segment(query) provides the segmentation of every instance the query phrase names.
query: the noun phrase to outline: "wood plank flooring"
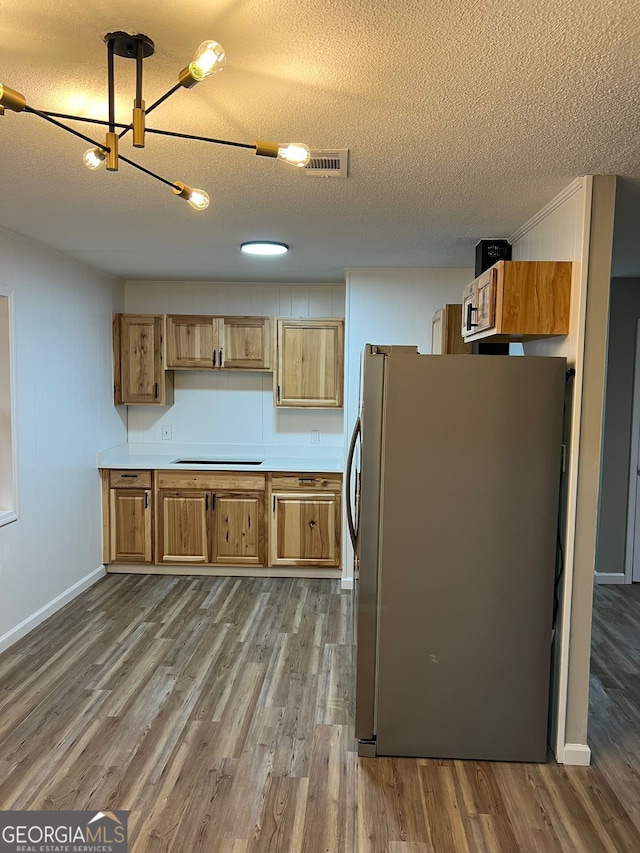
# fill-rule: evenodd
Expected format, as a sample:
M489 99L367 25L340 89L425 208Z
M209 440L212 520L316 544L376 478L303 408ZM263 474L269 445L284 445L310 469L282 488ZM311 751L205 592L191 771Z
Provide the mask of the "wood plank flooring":
M358 759L353 734L353 665L351 595L332 580L208 578L109 575L0 657L0 809L129 809L130 850L223 853L499 853L565 851L584 853L640 851L640 587L596 587L590 744L595 758L591 768L425 759Z

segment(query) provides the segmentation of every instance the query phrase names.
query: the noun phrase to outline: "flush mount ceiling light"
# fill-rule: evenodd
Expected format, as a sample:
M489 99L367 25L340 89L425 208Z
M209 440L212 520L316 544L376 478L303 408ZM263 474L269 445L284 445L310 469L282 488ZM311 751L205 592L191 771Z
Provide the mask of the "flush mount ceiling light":
M249 241L241 244L241 251L246 254L264 256L271 256L280 255L288 253L289 249L288 245L282 243L270 241Z
M85 153L84 162L89 169L96 170L105 164L107 171L117 171L121 160L170 187L175 195L186 200L197 210L205 210L209 204L209 196L204 190L194 189L182 182L167 180L119 153L119 141L131 131L133 148L144 148L147 133L255 150L256 155L277 158L292 165L304 167L310 160L310 149L302 143L276 143L264 141L249 144L146 127L146 116L181 88L189 89L206 78L222 70L226 59L225 50L216 41L205 41L200 45L192 62L180 72L177 83L146 109L142 94L143 60L154 54L154 42L143 34L132 35L119 31L104 35L108 56L108 121L35 109L28 105L24 95L0 83L0 117L7 111L32 113L92 145ZM114 55L136 60L136 88L131 124L123 124L115 121ZM104 144L62 123L58 119L85 122L108 127Z

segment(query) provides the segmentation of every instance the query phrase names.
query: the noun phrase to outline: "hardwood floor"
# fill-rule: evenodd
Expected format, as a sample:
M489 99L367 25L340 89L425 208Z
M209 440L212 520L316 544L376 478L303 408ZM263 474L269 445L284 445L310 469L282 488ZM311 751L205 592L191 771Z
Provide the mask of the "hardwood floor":
M417 759L357 759L353 734L352 597L331 580L203 578L109 575L0 657L0 809L129 809L130 850L223 853L475 853L640 851L640 587L596 587L590 744L595 758L591 768Z

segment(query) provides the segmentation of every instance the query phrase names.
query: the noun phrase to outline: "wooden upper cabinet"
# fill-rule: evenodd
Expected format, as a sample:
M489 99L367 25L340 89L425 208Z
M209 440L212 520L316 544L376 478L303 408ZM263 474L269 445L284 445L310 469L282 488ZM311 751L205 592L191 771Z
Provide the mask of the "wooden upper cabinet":
M163 352L164 319L162 315L130 315L124 314L114 316L114 398L116 403L144 405L170 405L173 401L173 389L172 374L167 374L164 367Z
M203 315L166 315L167 367L173 369L219 369L270 370L273 345L270 317L219 317Z
M464 342L461 333L462 304L447 304L434 313L432 320L432 354L470 354L472 349L471 345Z
M553 335L568 335L572 266L571 262L499 261L468 285L463 292L461 327L463 339L467 342L483 339L497 341L526 341Z
M219 321L219 333L221 353L221 367L229 369L271 370L273 345L272 328L271 319L266 317L221 317Z
M277 324L277 357L275 380L275 405L279 407L307 407L340 408L343 404L344 321L339 319L278 319Z
M217 366L219 344L217 319L211 316L189 315L166 315L167 367L173 369L212 369Z

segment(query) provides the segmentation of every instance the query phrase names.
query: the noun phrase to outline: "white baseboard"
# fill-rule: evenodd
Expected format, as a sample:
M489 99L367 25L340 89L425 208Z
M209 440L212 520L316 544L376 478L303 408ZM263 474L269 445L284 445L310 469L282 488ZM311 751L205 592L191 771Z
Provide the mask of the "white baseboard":
M582 766L589 766L591 762L591 751L587 744L581 744L569 743L564 746L562 759L562 763L567 765Z
M354 579L351 577L347 578L343 577L341 580L341 589L346 590L353 589L354 583Z
M595 583L600 584L623 584L626 582L624 573L609 573L595 572Z
M104 566L102 565L93 571L63 592L47 604L0 637L0 654L7 649L48 618L54 613L102 578L105 574Z

